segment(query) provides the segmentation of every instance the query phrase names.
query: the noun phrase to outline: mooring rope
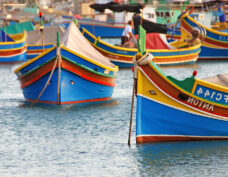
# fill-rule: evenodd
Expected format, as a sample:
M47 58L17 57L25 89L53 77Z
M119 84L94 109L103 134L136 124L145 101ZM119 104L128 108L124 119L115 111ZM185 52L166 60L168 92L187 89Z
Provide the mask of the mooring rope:
M58 106L60 102L60 97L59 99L60 95L60 83L61 69L61 59L60 48L57 49L58 64L58 81L57 96L57 102Z
M54 64L49 77L44 87L36 99L30 106L32 107L39 99L45 90L48 85L53 74L56 67L59 56L57 56Z

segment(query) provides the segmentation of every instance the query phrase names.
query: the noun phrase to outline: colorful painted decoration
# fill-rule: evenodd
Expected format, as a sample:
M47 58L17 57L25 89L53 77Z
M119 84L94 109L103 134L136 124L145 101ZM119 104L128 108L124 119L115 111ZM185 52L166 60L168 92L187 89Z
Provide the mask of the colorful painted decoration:
M34 105L35 103L54 104L60 105L65 104L92 103L106 101L111 99L115 83L116 72L118 71L118 67L113 64L107 59L96 51L82 35L74 23L71 23L67 30L64 34L60 43L45 51L33 59L28 61L24 64L15 70L15 72L20 82L23 93L26 101Z
M199 57L200 60L211 59L216 59L214 60L223 59L228 59L228 33L217 31L209 28L199 23L192 18L190 17L188 12L184 12L180 17L181 23L181 34L182 38L191 38L193 30L197 28L200 32L200 38L202 43L201 50Z

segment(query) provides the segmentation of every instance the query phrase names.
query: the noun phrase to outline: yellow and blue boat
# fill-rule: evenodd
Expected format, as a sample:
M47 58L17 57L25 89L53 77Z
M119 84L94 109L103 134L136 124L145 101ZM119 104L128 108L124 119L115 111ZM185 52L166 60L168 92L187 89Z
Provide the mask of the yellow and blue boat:
M118 71L118 67L113 64L107 59L95 50L81 34L79 30L74 23L71 23L63 37L61 44L58 36L57 44L36 57L30 60L15 70L15 72L20 82L21 86L26 102L30 102L32 105L36 103L61 105L66 104L93 103L107 101L111 99L115 85L116 72Z
M136 122L136 143L143 143L165 142L178 141L209 140L228 140L228 92L227 83L221 82L220 85L196 78L197 71L194 71L192 76L182 80L178 80L163 73L159 66L153 62L153 57L150 53L143 52L136 56L135 64L135 70L137 77L137 99Z
M191 47L186 46L186 43L181 43L178 41L174 41L173 43L169 44L165 43L167 42L162 42L165 46L166 44L166 49L147 49L147 52L151 53L154 57L154 61L155 63L163 66L168 65L192 64L197 61L200 50L201 44L199 44L195 46L189 46ZM112 45L100 40L100 38L95 36L85 29L83 27L82 32L82 33L87 40L101 53L105 56L110 59L111 62L122 68L132 67L133 66L132 59L136 54L137 52L137 48L129 48ZM178 44L179 48L175 48ZM181 47L184 46L186 47Z
M217 31L213 29L207 27L199 23L189 16L189 12L185 12L179 17L181 21L181 34L182 38L190 38L194 28L198 28L201 32L201 40L202 42L201 51L199 55L199 59L202 60L209 60L216 59L214 60L223 59L228 59L228 33Z
M26 39L27 35L26 32L20 34L8 35L6 35L2 30L1 34L0 43L0 63L12 63L24 61L26 60Z

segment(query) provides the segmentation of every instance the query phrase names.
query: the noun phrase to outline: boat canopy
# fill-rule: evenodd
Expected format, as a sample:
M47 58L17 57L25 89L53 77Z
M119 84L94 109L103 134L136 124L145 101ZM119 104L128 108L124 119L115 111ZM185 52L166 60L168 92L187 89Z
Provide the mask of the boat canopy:
M135 15L133 18L135 33L136 34L138 34L138 26L141 25L146 31L146 33L160 33L167 34L167 26L165 24L161 24L155 23L151 21L144 19L139 15Z
M202 79L202 80L212 83L226 87L228 87L228 73L224 74L218 74L218 75L205 78Z
M36 30L27 32L27 44L31 45L32 44L43 44L41 43L44 42L44 44L51 43L56 43L57 41L56 33L59 32L61 37L62 35L63 37L63 35L65 31L63 27L57 26L50 26L43 29L43 37L41 32L40 30ZM42 40L42 36L44 39L44 41L43 41Z
M81 33L77 26L73 23L75 22L71 22L69 26L66 31L61 40L62 41L64 46L73 51L89 59L104 65L111 67L115 67L116 66L112 63L105 57L94 48Z
M165 34L155 33L147 33L146 36L146 49L159 49L157 50L162 49L175 49L175 47L171 46L167 41ZM138 35L135 35L135 38L138 39Z
M140 4L132 4L134 5L126 4L121 4L114 2L107 2L109 3L101 4L95 3L90 5L90 7L97 11L102 12L102 14L105 10L106 9L112 10L114 12L124 12L122 11L137 13L141 13L141 11L139 10L143 9L144 5Z
M24 31L31 31L35 30L35 28L32 22L31 21L27 21L25 22L17 23L13 25L11 25L4 27L0 28L0 30L2 30L8 34L15 34L22 33Z

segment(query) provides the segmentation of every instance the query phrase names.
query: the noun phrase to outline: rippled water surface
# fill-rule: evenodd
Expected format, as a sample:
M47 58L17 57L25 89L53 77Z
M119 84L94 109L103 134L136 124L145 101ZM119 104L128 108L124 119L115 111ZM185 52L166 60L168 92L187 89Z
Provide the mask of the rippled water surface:
M165 143L138 145L135 144L135 116L133 122L133 128L131 140L131 147L129 148L127 144L131 106L132 84L132 73L130 69L123 69L118 72L117 79L117 83L113 97L112 102L105 104L85 107L69 106L58 107L58 106L51 107L37 106L32 107L24 105L24 101L20 86L13 71L18 65L4 65L0 66L0 162L0 176L24 176L28 177L35 176L40 177L91 176L157 176L201 176L228 176L228 141ZM205 77L228 72L228 61L212 61L208 62L198 62L193 66L170 67L162 68L165 73L181 79L191 75L193 70L197 69L199 78Z

